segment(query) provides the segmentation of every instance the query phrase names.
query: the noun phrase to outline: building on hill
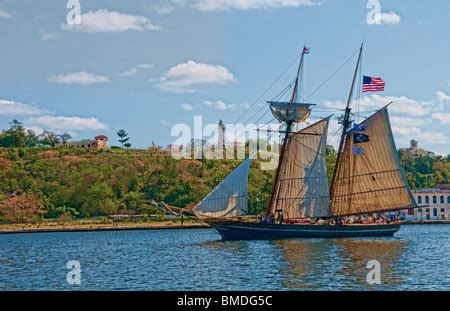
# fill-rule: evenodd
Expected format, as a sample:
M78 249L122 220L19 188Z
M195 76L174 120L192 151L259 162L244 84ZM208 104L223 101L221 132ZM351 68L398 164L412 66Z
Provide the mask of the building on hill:
M98 135L92 140L85 139L80 141L69 142L68 141L67 146L76 148L91 149L105 149L109 148L108 137L104 135Z
M408 155L412 155L427 156L434 157L435 155L435 153L431 151L426 150L419 147L419 143L417 140L413 139L410 142L410 147L408 148L401 148L400 150L407 154Z
M446 185L440 185L435 188L430 189L414 190L412 191L416 201L417 205L422 207L415 209L411 209L406 212L406 220L450 220L450 184Z

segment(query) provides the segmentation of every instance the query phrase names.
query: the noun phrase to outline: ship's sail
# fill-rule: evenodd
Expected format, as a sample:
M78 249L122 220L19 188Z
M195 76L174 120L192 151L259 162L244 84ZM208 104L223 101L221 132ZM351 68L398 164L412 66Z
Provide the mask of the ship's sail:
M345 144L339 162L337 163L335 180L331 192L331 208L333 216L344 216L398 210L416 206L415 202L403 171L401 167L390 124L387 107L385 107L364 121L357 131L352 129L346 136ZM362 137L355 134L363 134Z
M206 198L193 209L193 212L200 218L226 218L247 215L248 211L247 192L248 194L248 175L252 159L249 158L243 162L218 185Z
M280 177L278 180L279 184L276 188L277 192L271 212L273 213L277 210L282 210L285 218L302 218L307 217L314 218L330 216L329 199L329 192L325 159L329 118L326 118L298 132L290 134L289 140L284 159L281 164L280 168Z
M268 102L270 106L271 111L273 115L280 123L297 122L302 122L306 120L310 116L312 104L291 102Z

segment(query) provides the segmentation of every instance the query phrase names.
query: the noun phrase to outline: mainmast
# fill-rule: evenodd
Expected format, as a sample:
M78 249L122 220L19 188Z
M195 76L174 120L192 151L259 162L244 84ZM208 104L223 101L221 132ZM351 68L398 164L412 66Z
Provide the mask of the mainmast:
M282 164L284 161L286 151L289 140L289 135L292 129L292 126L296 119L295 113L296 115L299 105L298 100L299 86L301 79L304 61L304 57L307 51L307 47L304 45L300 61L298 68L293 91L292 94L291 99L289 103L280 103L268 102L272 105L277 104L285 104L287 109L278 116L279 117L275 116L280 122L284 121L286 124L286 131L282 146L280 153L279 163L276 171L275 178L270 200L266 212L267 215L271 214L273 205L275 204L277 194L279 193L280 183L279 184ZM273 114L275 109L282 109L282 107L280 106L276 108L272 108Z
M352 122L351 119L351 104L353 97L354 91L358 76L358 71L359 73L361 63L363 48L363 44L361 44L356 68L354 74L352 83L348 99L345 111L344 116L341 122L343 128L339 146L337 158L332 177L330 188L330 196L331 202L333 199L333 193L336 182L336 178L339 168L343 151L347 137L347 132Z

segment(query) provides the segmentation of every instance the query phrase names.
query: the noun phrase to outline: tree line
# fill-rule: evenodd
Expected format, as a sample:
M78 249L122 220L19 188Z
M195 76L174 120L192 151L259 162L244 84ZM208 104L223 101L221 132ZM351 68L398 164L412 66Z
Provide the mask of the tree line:
M26 129L20 121L15 119L9 122L10 128L0 132L0 147L9 148L16 148L47 147L53 148L59 146L67 146L67 143L74 137L69 133L63 133L59 134L52 131L44 131L38 135L34 130ZM121 143L121 148L131 148L130 138L126 130L120 129L117 133L119 143Z
M110 149L103 150L89 149L78 149L61 146L57 148L47 148L52 145L43 142L33 144L26 142L34 137L26 132L21 124L13 122L10 129L0 133L0 147L6 141L15 143L14 147L0 148L0 222L18 223L23 222L31 222L45 218L75 217L85 218L115 214L153 214L158 212L153 202L164 202L170 205L181 207L191 207L199 202L241 162L237 160L175 160L167 151L155 149L151 150ZM412 189L428 188L450 183L450 156L423 156L408 154L399 150L401 162ZM253 161L249 177L249 209L251 214L258 214L264 210L269 199L273 184L274 172L259 170L260 161ZM332 146L327 146L327 172L332 173L336 159L336 152ZM127 142L125 134L122 141L124 148ZM46 139L42 135L39 140Z

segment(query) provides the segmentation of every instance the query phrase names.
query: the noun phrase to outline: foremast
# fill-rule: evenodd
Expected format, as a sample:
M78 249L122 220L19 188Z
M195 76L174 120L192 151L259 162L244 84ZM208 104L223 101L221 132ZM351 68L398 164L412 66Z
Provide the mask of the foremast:
M282 164L285 161L286 153L290 138L289 134L291 133L294 122L298 121L302 121L308 117L310 113L310 106L312 105L306 104L298 103L298 96L300 87L305 55L309 49L304 45L298 68L293 90L290 101L289 103L269 102L271 106L272 112L278 121L286 123L286 129L285 134L281 148L278 166L276 170L274 182L269 203L266 210L266 214L269 215L274 214L276 207L277 197L281 186L280 179ZM301 119L295 118L298 108L302 105L306 106L307 111ZM282 107L286 111L281 112ZM281 110L277 111L277 109Z

